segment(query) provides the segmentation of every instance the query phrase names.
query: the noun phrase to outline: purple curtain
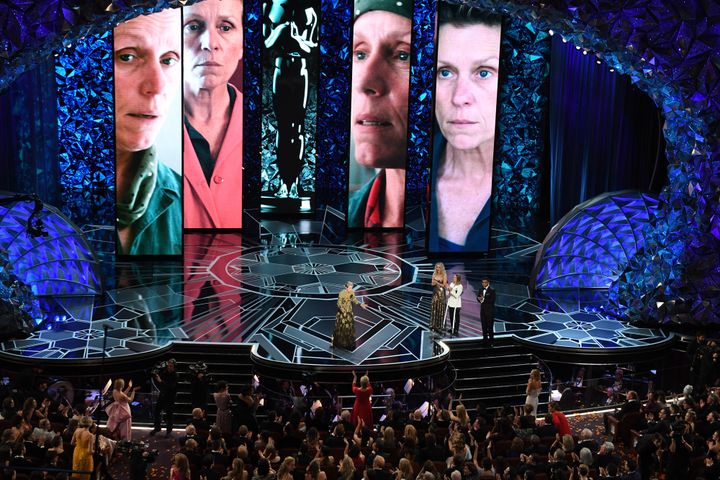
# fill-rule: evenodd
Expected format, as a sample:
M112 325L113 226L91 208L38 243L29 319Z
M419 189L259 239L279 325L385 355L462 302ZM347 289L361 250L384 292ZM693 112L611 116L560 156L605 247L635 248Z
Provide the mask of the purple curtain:
M28 193L37 193L44 202L54 205L61 205L58 160L57 107L54 62L51 58L22 75L0 95L0 165L0 190Z
M658 192L666 182L667 161L664 150L665 146L661 131L662 120L657 108L651 99L632 84L629 77L612 72L606 63L597 64L595 54L585 55L572 44L563 42L558 34L552 40L549 104L549 167L545 176L549 195L549 219L552 226L576 205L601 193L626 189Z

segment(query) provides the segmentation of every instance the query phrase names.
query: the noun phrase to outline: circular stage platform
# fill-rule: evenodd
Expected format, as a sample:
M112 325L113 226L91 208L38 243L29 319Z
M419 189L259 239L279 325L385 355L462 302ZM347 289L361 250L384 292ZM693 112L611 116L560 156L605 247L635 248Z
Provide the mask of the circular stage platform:
M238 234L216 235L187 234L183 261L114 263L115 278L105 284L116 285L99 296L44 298L42 306L49 319L29 338L0 343L0 355L12 361L31 362L35 360L80 363L101 357L105 339L107 362L162 355L173 342L251 343L256 361L271 365L338 367L434 364L448 355L448 346L428 331L432 290L430 281L435 260L428 258L422 241L408 243L403 235L383 236L382 246L363 241L333 244L323 237L322 222L303 222L302 228L274 222L264 225L266 233L251 242ZM635 327L602 314L607 292L566 292L550 297L532 297L527 289L527 277L538 243L510 232L493 231L497 244L508 243L494 259L446 259L447 274L461 273L465 286L459 338L482 337L476 293L482 277L490 276L497 293L495 330L497 335L509 334L533 350L600 356L628 352L656 351L670 346L675 337L660 330ZM368 304L367 310L356 309L357 347L352 351L335 349L329 344L334 325L337 294L348 280L354 282L358 297Z

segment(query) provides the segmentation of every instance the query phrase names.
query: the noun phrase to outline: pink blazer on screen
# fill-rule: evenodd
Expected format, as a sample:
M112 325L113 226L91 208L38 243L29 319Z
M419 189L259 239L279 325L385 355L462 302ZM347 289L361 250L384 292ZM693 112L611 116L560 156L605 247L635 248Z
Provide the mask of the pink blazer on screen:
M186 128L184 126L184 152L183 165L184 187L183 193L184 211L184 228L213 228L236 229L242 227L242 204L243 182L242 168L243 156L242 146L243 124L243 95L231 84L237 95L227 131L216 162L210 184L206 180Z

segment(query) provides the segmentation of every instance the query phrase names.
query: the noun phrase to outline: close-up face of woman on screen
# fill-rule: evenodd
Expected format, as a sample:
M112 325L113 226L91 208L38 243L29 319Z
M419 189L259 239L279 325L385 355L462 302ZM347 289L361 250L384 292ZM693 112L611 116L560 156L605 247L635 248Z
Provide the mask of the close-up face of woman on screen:
M239 0L205 0L183 8L184 80L184 101L185 125L183 174L184 178L184 228L222 229L242 228L242 91L233 83L234 75L239 68L243 55L243 2Z
M353 27L351 121L352 157L350 163L350 191L348 207L348 227L397 228L404 224L405 172L407 156L407 128L412 29L412 2L405 0L355 0L355 19ZM372 173L372 178L368 180L367 175Z
M452 150L492 159L494 144L497 89L498 85L500 26L490 26L482 24L473 24L465 26L457 26L447 24L440 27L436 96L436 117L440 130ZM471 45L476 43L477 47L469 49L458 48L459 45Z
M182 47L180 33L180 9L167 9L153 14L140 15L117 26L114 31L116 183L117 253L125 255L176 255L182 253L182 232L181 177L170 167L172 160L160 146L180 142L180 131L171 127L163 133L163 126L172 123L173 106L179 107L178 95L181 78Z
M183 15L185 58L185 74L186 96L191 92L196 94L201 90L224 89L237 68L243 53L243 31L242 27L243 3L239 0L206 0L184 8Z
M437 243L430 248L437 251L487 251L489 209L485 208L489 201L492 190L492 178L501 31L500 17L487 15L464 6L452 6L440 3L439 19L435 114L440 137L435 143L434 176L435 213L437 220Z

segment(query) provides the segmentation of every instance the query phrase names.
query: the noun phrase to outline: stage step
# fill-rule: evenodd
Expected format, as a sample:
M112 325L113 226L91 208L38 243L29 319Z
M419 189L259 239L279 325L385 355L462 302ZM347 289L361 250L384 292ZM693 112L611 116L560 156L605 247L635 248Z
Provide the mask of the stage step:
M525 404L527 380L531 370L538 367L538 359L508 337L496 339L492 347L484 346L482 340L450 342L450 361L456 372L454 387L457 394L462 394L462 401L469 410L474 411L478 402L483 403L488 410L507 405L516 406ZM540 397L540 404L544 407L547 402L548 383L543 381L543 392Z
M198 362L204 362L208 368L208 374L213 380L209 386L208 408L207 412L209 421L214 421L216 410L212 395L216 388L217 381L222 380L227 382L232 396L235 400L241 386L247 385L252 382L253 366L250 355L251 344L190 342L179 342L172 345L171 355L176 359L179 376L179 381L176 402L176 416L182 420L191 415L191 387L190 380L193 374L189 367Z

